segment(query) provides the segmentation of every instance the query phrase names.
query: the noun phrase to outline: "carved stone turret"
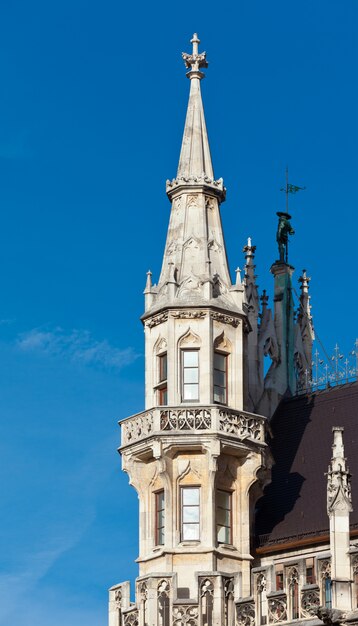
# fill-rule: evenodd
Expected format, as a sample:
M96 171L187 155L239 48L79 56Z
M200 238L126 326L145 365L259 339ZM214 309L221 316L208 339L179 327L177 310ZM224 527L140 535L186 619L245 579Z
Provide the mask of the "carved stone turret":
M351 574L349 548L350 533L349 528L349 517L352 510L351 487L350 482L351 478L344 454L343 435L343 427L333 427L333 437L332 456L327 475L327 512L329 517L330 529L331 570L332 588L332 607L342 610L351 610Z
M244 288L237 271L235 284L231 283L220 217L220 204L225 198L223 182L214 179L200 89L203 68L207 66L205 53L198 52L199 38L194 34L192 54L183 54L190 81L190 94L177 177L167 184L167 194L172 204L170 220L161 273L157 286L153 284L149 272L145 292L145 312L142 318L145 330L145 410L121 421L121 447L122 465L139 496L139 577L136 583L135 604L128 604L127 586L116 585L110 591L110 624L114 626L140 625L167 626L174 624L206 624L221 626L228 618L231 625L235 615L235 599L249 595L251 579L250 531L255 500L260 494L260 485L264 478L261 468L266 467L265 417L247 412L246 340L250 326L244 306L245 288L249 311L258 322L258 295L251 283L255 280L251 244L248 253Z

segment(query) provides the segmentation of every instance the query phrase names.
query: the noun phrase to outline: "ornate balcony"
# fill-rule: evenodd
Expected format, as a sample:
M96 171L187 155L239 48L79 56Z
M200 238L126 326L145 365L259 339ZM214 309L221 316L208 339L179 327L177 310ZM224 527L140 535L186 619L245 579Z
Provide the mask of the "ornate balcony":
M201 434L204 430L208 433L219 433L233 436L241 440L249 440L264 443L265 439L265 417L243 411L239 411L220 405L196 406L186 406L182 405L175 407L158 407L134 415L121 421L121 446L125 447L131 444L159 434L191 432Z

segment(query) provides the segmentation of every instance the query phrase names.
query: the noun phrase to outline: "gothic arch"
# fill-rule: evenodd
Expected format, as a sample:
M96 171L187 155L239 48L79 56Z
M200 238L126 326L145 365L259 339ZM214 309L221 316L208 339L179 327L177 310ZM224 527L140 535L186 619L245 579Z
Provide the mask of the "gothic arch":
M199 348L201 345L201 340L199 336L191 330L190 326L187 331L179 338L178 343L179 348L185 347L188 348L192 347L195 348Z
M224 331L223 331L215 338L214 343L214 348L215 350L219 350L226 353L231 353L232 349L232 345L230 341L226 336Z

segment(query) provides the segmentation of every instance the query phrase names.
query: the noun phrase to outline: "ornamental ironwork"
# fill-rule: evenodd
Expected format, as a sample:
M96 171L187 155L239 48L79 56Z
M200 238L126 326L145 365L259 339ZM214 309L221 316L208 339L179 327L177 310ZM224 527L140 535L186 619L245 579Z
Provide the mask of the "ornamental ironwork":
M306 370L297 384L297 393L306 393L356 381L358 377L358 340L356 338L353 349L348 352L348 355L344 355L337 343L334 349L333 353L330 357L326 352L323 357L316 348L310 370Z

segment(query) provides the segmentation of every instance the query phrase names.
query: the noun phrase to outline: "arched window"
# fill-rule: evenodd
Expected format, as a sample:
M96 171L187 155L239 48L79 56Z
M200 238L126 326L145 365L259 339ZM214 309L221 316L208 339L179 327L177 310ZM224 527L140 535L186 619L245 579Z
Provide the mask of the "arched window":
M289 570L288 575L289 599L290 615L291 619L299 619L299 577L297 569L294 567Z
M180 363L181 379L181 402L198 402L200 397L199 356L200 349L199 351L201 341L199 337L190 330L179 340Z
M329 560L321 561L320 568L321 585L322 601L322 605L328 608L332 608L332 604L331 571L331 564Z
M202 626L213 626L213 593L214 589L212 581L210 579L206 579L202 582L200 591L201 599Z
M158 626L170 626L170 586L168 580L164 579L159 582L157 593L158 601Z
M228 372L229 354L231 350L231 344L226 337L224 333L222 333L214 340L213 371L213 397L214 403L224 404L228 404Z
M148 619L147 611L148 591L147 586L145 582L143 582L140 586L140 598L143 623L143 626L148 626L147 617Z
M259 574L257 578L256 584L257 596L257 616L259 625L263 625L267 623L267 608L266 585L266 578L264 574Z
M224 608L225 626L234 626L235 622L234 594L234 582L231 578L229 579L225 579L224 586Z

